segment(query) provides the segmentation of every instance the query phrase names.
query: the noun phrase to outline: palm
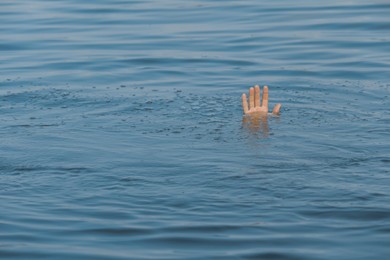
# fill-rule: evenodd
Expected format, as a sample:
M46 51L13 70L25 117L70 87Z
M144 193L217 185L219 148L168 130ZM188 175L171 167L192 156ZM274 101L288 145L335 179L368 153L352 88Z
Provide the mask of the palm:
M262 96L261 103L260 100L261 93L260 88L257 84L255 87L250 88L249 93L249 107L246 95L247 94L242 94L242 103L244 114L254 114L252 113L265 114L265 116L268 112L268 87L264 85ZM279 114L281 104L276 104L272 112L274 114Z
M256 107L250 108L247 113L257 113L255 112L262 113L268 113L268 107L262 106L258 106Z

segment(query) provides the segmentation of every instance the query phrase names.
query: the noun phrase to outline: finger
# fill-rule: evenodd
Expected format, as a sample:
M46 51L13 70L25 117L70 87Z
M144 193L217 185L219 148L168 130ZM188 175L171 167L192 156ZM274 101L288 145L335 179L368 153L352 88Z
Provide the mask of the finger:
M260 88L257 84L254 88L255 95L254 104L255 107L260 107Z
M264 107L268 108L268 87L266 86L265 85L263 89L262 102L262 107Z
M278 115L280 112L281 104L279 103L275 105L272 112L273 114Z
M255 108L254 107L254 89L255 88L251 87L249 93L249 109Z
M248 106L246 94L242 94L242 105L244 114L247 114L248 110Z

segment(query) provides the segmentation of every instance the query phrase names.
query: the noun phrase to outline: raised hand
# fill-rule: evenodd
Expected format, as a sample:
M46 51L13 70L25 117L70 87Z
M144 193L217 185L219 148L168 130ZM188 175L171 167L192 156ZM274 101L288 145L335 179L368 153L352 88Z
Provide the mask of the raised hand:
M264 85L262 96L262 101L260 104L260 92L261 92L260 88L257 84L255 87L251 87L249 91L249 107L248 104L247 97L245 93L242 96L242 104L243 110L245 115L256 114L262 114L267 115L268 111L268 87ZM279 103L275 105L271 114L278 115L280 111L281 105L280 103Z

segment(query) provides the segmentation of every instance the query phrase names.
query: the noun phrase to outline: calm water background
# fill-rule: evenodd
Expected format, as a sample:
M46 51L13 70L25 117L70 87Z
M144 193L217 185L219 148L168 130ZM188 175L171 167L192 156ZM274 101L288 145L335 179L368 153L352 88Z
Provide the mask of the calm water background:
M125 0L95 1L67 0L55 1L2 0L0 7L0 257L30 259L281 259L390 259L389 99L390 77L390 5L387 0L363 1L261 1L251 0L231 1ZM270 106L280 101L283 105L281 117L248 126L242 122L240 95L254 84L270 85Z

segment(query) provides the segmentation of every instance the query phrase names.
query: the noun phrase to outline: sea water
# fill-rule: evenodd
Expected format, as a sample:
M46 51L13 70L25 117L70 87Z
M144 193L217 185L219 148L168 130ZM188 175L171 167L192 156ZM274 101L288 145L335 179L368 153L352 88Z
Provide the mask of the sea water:
M141 0L137 1L25 0L2 0L0 7L0 258L11 259L376 259L386 259L390 254L389 93L390 83L390 3L384 0L366 1L280 1ZM281 116L247 122L242 116L241 95L255 84L270 86L270 105L282 103Z

